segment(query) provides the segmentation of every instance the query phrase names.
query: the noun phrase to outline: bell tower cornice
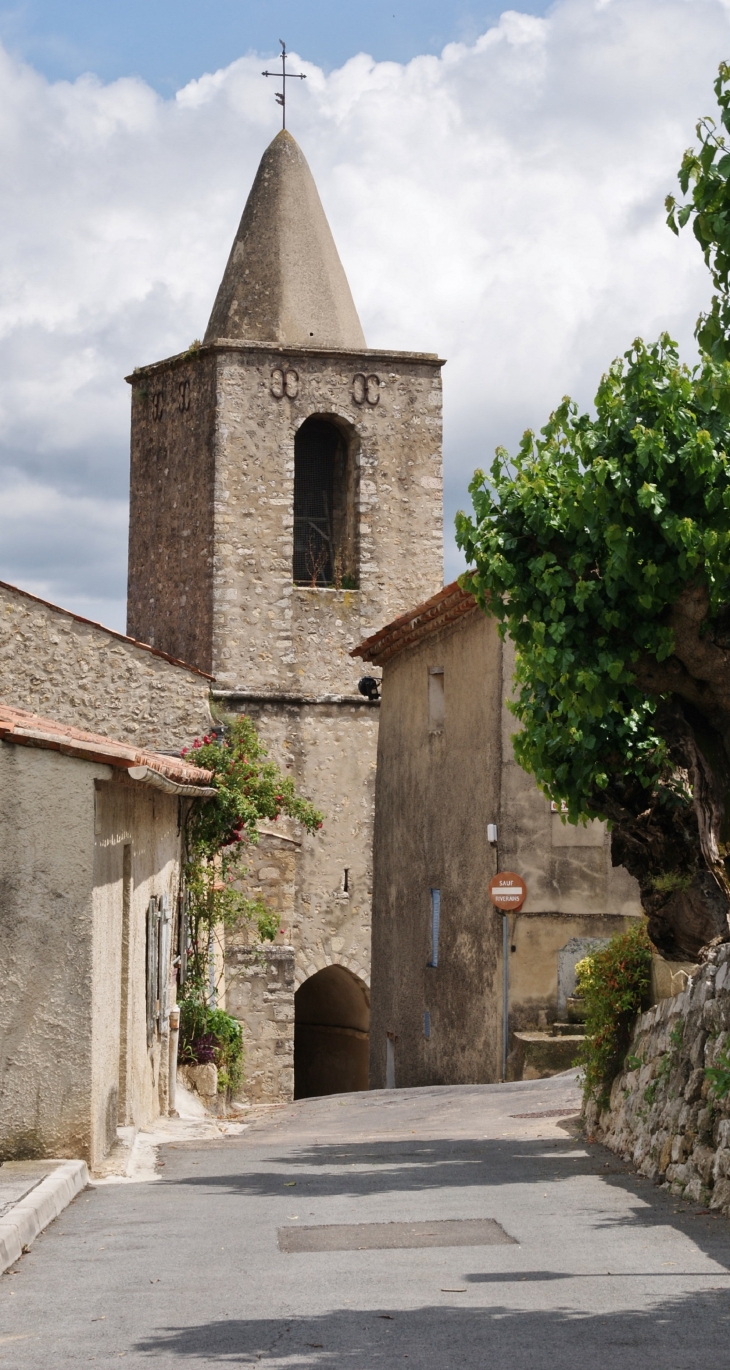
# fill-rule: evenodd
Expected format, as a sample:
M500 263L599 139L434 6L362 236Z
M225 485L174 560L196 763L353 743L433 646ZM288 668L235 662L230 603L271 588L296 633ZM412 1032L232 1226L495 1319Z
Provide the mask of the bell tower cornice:
M125 377L127 383L133 385L143 377L158 371L189 363L197 357L234 352L276 356L285 359L299 357L310 359L350 359L353 363L370 361L398 365L410 363L441 368L447 363L435 353L364 348L359 350L329 347L295 347L278 344L232 339L221 339L214 342L204 343L162 360L135 368L134 372Z

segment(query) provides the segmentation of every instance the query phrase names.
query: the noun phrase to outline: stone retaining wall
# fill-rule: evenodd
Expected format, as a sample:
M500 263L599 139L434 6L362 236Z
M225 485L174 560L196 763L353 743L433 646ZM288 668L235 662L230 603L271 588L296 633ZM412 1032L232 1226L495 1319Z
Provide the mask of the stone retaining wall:
M638 1019L624 1069L612 1086L609 1108L600 1114L593 1103L586 1110L587 1132L635 1165L638 1171L679 1195L730 1215L730 1095L718 1101L705 1073L730 1046L730 944L711 951L709 960L688 980L685 992L662 1000Z

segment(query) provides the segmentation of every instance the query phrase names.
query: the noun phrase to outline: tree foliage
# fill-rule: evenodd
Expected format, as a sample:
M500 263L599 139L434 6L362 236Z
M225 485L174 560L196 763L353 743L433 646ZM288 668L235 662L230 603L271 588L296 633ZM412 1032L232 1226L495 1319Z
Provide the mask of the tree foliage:
M699 315L695 335L702 350L717 361L730 360L730 206L730 150L724 134L730 132L730 64L722 62L714 88L720 112L719 125L708 115L697 123L696 132L700 142L699 150L691 148L685 152L679 174L681 190L686 198L681 206L671 194L666 199L669 226L675 234L690 221L709 269L715 291L709 312Z
M566 800L571 822L595 815L612 778L637 778L646 790L661 782L684 797L656 722L658 701L642 686L640 666L647 661L664 662L673 655L674 637L666 612L690 584L706 588L709 613L720 614L730 592L730 471L727 454L730 370L708 361L693 371L680 364L675 346L666 335L650 348L640 341L603 377L595 401L595 417L583 414L566 398L538 436L528 431L513 462L500 449L488 479L478 470L470 486L475 518L457 514L457 539L476 570L463 580L485 610L496 617L518 647L517 700L511 706L524 728L514 739L516 756L551 798Z
M565 801L571 823L601 816L614 825L613 853L639 880L653 940L670 955L692 956L714 936L727 936L730 893L730 366L719 344L694 367L681 364L675 344L666 334L650 347L638 340L601 380L592 415L584 414L566 397L538 434L527 432L514 459L499 448L488 478L478 470L470 486L474 515L457 514L457 539L473 568L461 581L517 646L516 698L511 706L522 727L513 740L517 758L551 799ZM688 152L679 176L684 186L695 185L691 204L669 210L680 225L693 216L718 291L713 314L725 322L730 249L724 219L730 159L709 156L715 139L692 161ZM729 68L722 66L716 88L727 120Z

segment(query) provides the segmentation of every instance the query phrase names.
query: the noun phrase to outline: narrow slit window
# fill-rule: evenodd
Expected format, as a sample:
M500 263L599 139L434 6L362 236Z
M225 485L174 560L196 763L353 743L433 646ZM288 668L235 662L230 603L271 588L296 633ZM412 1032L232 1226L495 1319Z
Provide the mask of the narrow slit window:
M440 915L440 890L432 888L430 892L431 906L431 957L428 963L430 968L434 968L438 967L439 949Z
M430 1013L427 1009L424 1013L423 1034L425 1039L429 1041L431 1034L431 1026Z
M393 1089L396 1087L395 1074L395 1039L393 1035L389 1033L386 1039L386 1089Z
M443 731L445 715L444 667L433 667L429 669L428 686L428 697L429 731L433 733L438 733Z

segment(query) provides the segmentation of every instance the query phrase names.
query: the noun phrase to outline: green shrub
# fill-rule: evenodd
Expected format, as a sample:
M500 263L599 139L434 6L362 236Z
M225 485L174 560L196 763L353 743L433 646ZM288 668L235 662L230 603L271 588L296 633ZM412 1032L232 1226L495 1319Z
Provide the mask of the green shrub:
M587 1033L578 1058L584 1074L583 1086L585 1100L594 1099L603 1107L607 1102L611 1084L621 1065L628 1047L632 1025L637 1014L647 1004L650 982L651 946L643 920L613 938L605 947L588 958L589 967L582 966L580 985L586 1008L585 1028Z
M705 1067L704 1074L711 1085L713 1094L718 1101L724 1099L730 1091L730 1053L728 1049L728 1041L725 1048L718 1052L715 1065L711 1067Z
M243 1068L243 1044L241 1024L222 1010L209 1008L192 997L180 1002L180 1030L178 1055L181 1064L199 1064L214 1063L218 1070L218 1092L232 1092L241 1081Z

